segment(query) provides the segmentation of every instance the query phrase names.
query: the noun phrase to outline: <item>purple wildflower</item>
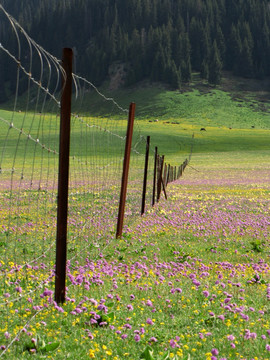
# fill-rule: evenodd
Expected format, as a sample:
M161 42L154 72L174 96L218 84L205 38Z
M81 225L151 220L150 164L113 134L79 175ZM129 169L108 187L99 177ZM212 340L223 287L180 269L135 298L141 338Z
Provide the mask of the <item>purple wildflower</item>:
M171 347L171 348L175 348L177 345L177 344L174 339L171 339L169 343Z
M6 331L4 334L5 338L8 339L11 337L10 333Z

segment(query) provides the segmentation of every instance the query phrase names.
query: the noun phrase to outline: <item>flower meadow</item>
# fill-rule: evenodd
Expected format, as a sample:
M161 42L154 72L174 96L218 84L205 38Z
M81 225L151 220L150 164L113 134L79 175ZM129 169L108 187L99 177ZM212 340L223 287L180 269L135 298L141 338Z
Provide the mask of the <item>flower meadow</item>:
M207 154L207 161L203 163L203 156L195 154L183 177L167 186L168 200L163 199L152 208L149 204L143 217L126 214L123 238L115 240L113 230L113 210L118 193L102 201L102 193L97 197L95 211L106 215L94 217L90 225L84 226L84 220L87 216L87 199L72 194L72 220L69 225L69 232L75 235L68 245L66 300L65 304L55 304L54 299L54 241L55 220L53 214L56 207L53 199L37 209L30 209L27 201L23 202L24 193L20 193L20 219L16 218L10 209L5 192L1 193L1 217L8 217L11 229L16 233L17 243L4 252L6 231L2 225L0 252L6 256L1 257L0 317L2 325L0 331L1 358L6 359L130 359L203 359L207 360L244 359L270 359L270 268L269 264L270 198L269 171L266 167L270 157L266 154L257 162L258 154L235 154L233 159L227 154ZM33 262L25 261L32 250L41 256ZM98 242L91 240L91 232L95 230L103 235ZM38 220L33 225L28 218L32 210ZM40 194L40 204L49 194ZM37 235L42 227L42 239ZM28 239L35 237L35 242Z

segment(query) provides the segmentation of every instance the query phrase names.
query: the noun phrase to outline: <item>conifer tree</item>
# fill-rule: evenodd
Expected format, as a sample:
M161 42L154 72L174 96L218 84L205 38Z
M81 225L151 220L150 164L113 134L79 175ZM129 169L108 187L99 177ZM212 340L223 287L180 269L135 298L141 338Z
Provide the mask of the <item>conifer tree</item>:
M191 79L191 72L192 74L191 67L191 62L190 55L191 49L188 35L189 34L185 33L182 38L182 47L181 45L182 50L182 54L181 56L182 58L180 68L181 66L181 80L186 83L188 83Z
M202 56L202 60L200 66L200 70L201 68L203 60L205 62L206 62L208 68L209 68L209 64L211 52L211 46L210 27L208 21L207 21L201 35L201 48L202 48L201 52Z
M209 76L209 72L208 59L204 59L202 63L200 74L200 77L203 79L208 79Z
M175 62L172 60L169 65L168 70L168 81L167 81L170 86L174 89L179 89L181 86L181 77L180 73L177 69Z
M220 57L219 51L216 42L216 40L214 40L210 57L209 68L209 73L208 80L210 84L217 85L221 83L221 78L222 72L221 74L222 68L222 63Z
M166 61L165 57L164 52L161 46L160 45L155 55L154 61L153 62L152 69L150 77L152 81L166 81L165 71L166 67Z
M226 50L225 39L221 28L219 24L217 24L216 28L216 32L215 36L217 44L220 54L221 60L224 61L225 59Z
M193 17L191 20L190 25L189 35L191 50L192 48L191 60L192 68L195 70L200 70L200 68L203 58L202 49L202 45L201 36L203 32L203 26L202 22ZM200 36L197 35L200 34Z
M229 70L233 70L233 71L237 76L239 67L238 64L238 60L240 56L242 50L242 46L238 28L234 25L231 26L231 31L228 44L227 59L227 67Z
M239 69L238 71L239 75L244 77L251 78L253 75L253 62L249 39L245 38L243 43L242 50L240 55L239 64Z
M141 80L143 72L142 69L142 55L141 39L139 31L135 28L132 33L132 37L131 38L129 55L130 61L132 65L137 81Z

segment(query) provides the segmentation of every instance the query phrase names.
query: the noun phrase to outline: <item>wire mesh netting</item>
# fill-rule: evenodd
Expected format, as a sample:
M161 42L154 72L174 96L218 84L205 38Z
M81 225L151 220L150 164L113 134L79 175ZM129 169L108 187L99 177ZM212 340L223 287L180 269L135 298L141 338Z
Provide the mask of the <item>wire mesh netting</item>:
M10 33L10 40L8 44L0 43L1 61L13 63L15 90L6 110L0 110L0 196L1 206L0 251L1 255L0 266L1 285L0 290L0 310L2 325L0 333L1 356L7 356L12 345L19 344L22 336L31 334L31 329L41 326L42 313L58 306L53 300L55 261L55 242L57 218L57 200L61 83L61 79L65 80L65 74L60 61L45 50L32 39L14 18L13 19L0 4L1 19ZM128 110L118 104L115 100L104 95L89 81L73 73L73 98L72 102L68 226L67 277L67 299L72 289L82 298L89 287L84 267L102 256L102 252L115 238L128 115ZM139 124L135 122L130 163L129 184L125 214L128 224L140 214L146 140L140 131ZM146 206L150 206L152 193L148 189ZM150 166L148 180L150 183L153 170ZM124 232L128 232L128 225L124 225ZM79 286L84 283L83 289Z

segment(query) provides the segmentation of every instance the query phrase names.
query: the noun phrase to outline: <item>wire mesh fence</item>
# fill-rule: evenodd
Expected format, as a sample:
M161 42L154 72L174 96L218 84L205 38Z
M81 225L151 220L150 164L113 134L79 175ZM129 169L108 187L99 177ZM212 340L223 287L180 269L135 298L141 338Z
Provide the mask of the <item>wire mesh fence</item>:
M1 204L0 211L1 222L0 235L0 274L1 278L0 295L0 313L2 324L0 335L1 357L7 355L10 347L19 340L22 334L29 331L42 313L52 307L62 310L53 300L54 293L57 214L57 203L58 193L61 93L61 78L64 83L67 76L60 61L50 54L32 39L14 18L12 18L0 4L0 10L10 35L10 42L6 44L0 42L0 50L3 60L14 64L15 89L13 98L8 105L10 110L0 110L0 200ZM88 279L83 269L92 261L100 258L106 248L115 240L126 138L128 110L120 105L112 98L105 96L89 80L72 73L73 85L70 138L68 215L67 234L68 243L67 252L67 299L72 288L83 283L83 288L77 287L78 297L83 297L89 288ZM153 186L156 174L154 170L156 152L150 147L147 171L147 182L145 178L145 154L148 137L141 132L139 122L135 121L132 138L128 188L125 206L123 234L128 235L128 226L140 216L142 207L142 196L144 203L144 211L148 211L153 204L153 200L156 196ZM158 181L163 183L164 191L169 179L177 179L165 175L158 164Z

